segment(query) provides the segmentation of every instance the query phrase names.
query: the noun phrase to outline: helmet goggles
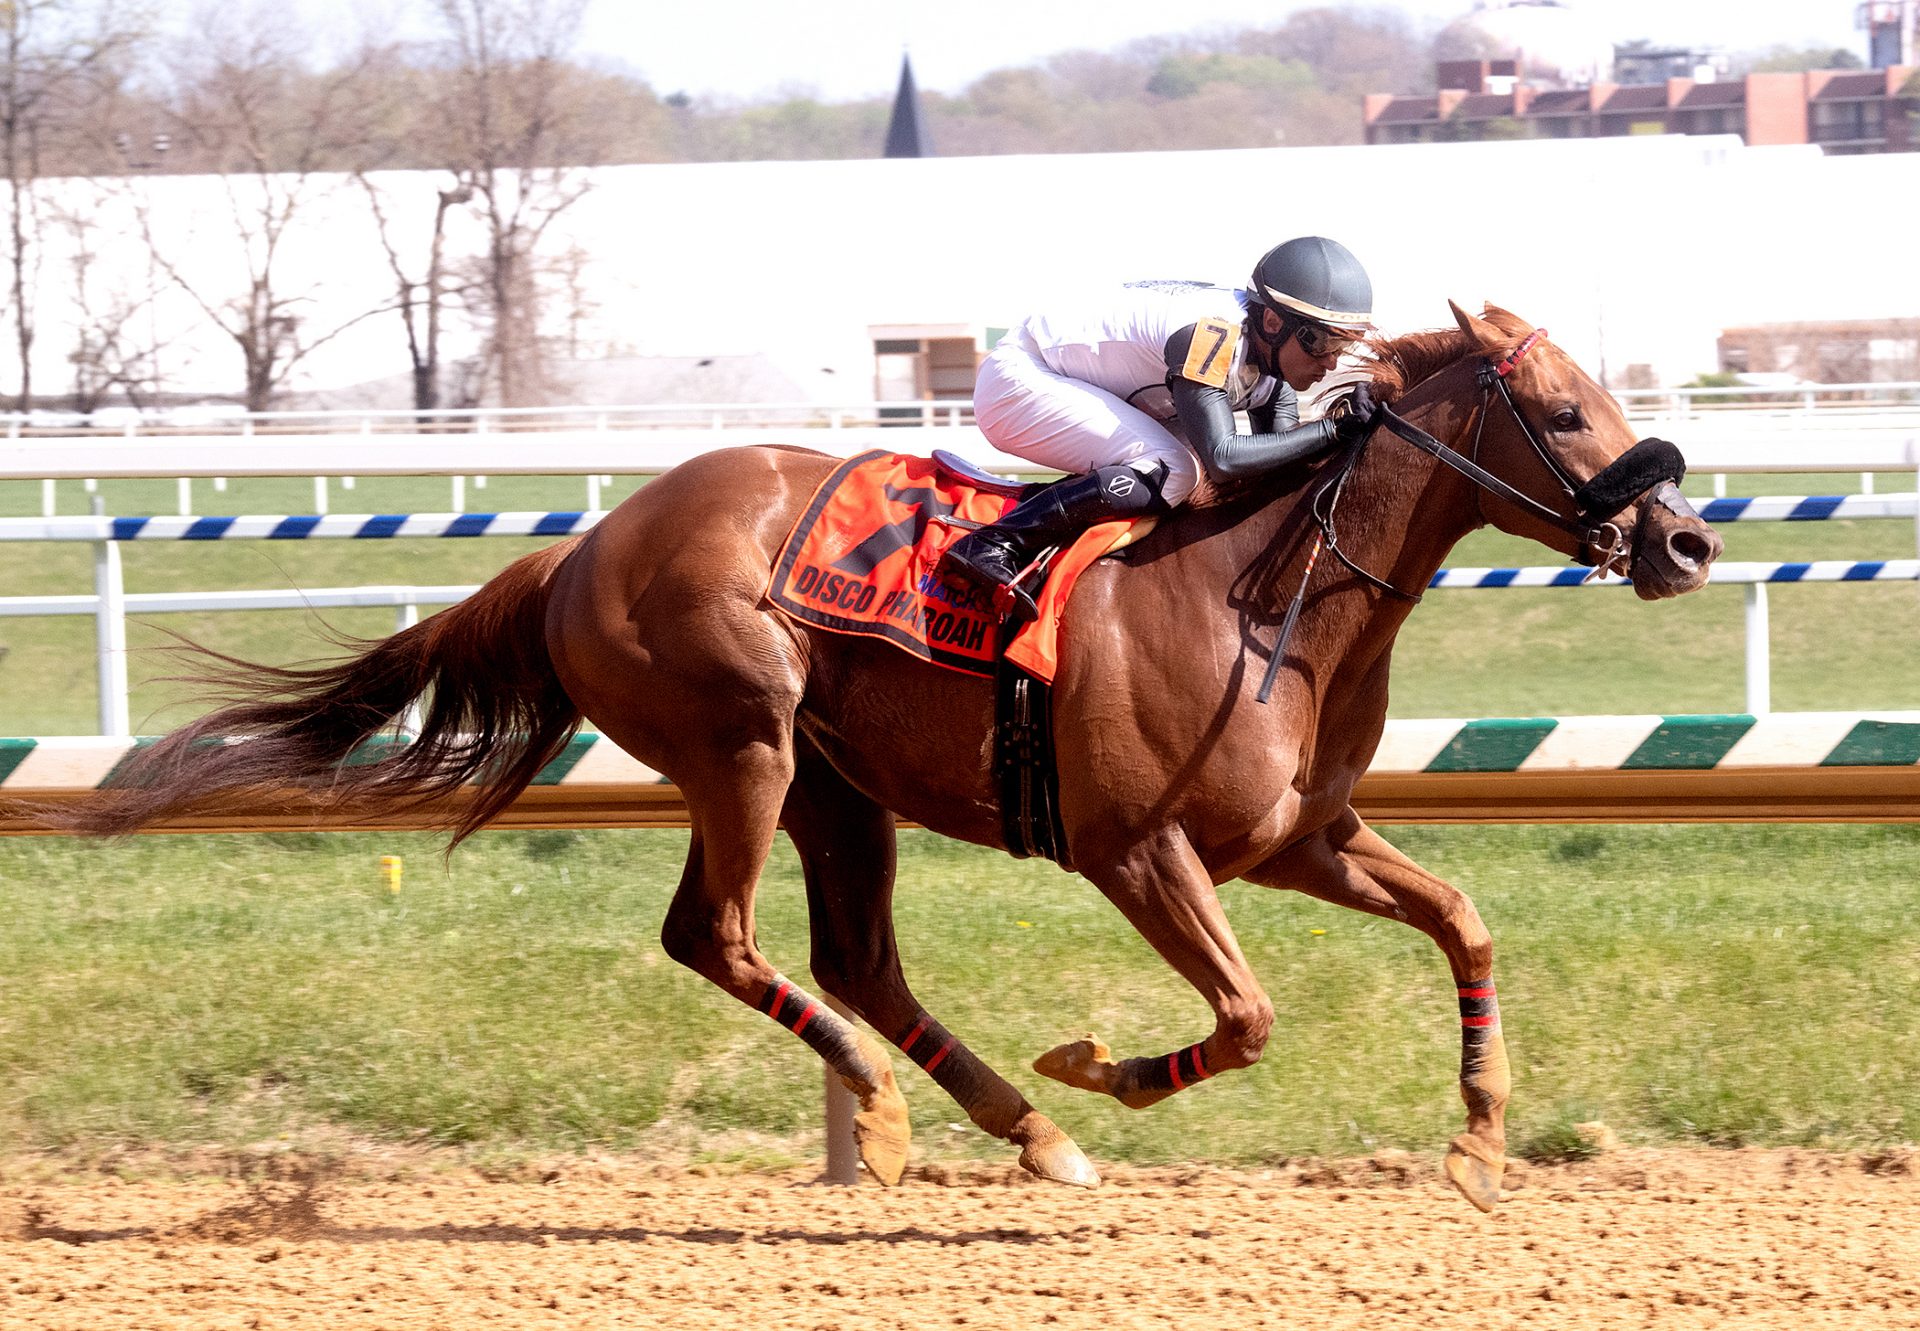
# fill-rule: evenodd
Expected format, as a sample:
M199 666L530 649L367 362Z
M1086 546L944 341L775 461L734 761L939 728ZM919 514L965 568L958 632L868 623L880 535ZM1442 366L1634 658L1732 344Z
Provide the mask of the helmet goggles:
M1343 353L1360 339L1359 335L1334 329L1322 324L1310 321L1301 321L1295 333L1295 337L1302 349L1311 357L1318 359Z

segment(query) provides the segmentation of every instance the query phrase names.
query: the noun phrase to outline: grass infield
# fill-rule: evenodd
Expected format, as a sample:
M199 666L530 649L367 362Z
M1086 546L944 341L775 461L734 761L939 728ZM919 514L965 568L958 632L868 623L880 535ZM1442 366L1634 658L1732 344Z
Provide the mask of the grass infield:
M819 1149L822 1071L799 1040L665 959L656 936L686 846L684 833L486 833L445 862L430 837L344 834L145 838L97 846L40 838L0 840L0 1152L92 1158L133 1146L216 1147L275 1141L310 1147L365 1137L515 1155L592 1147L765 1164L804 1159ZM1474 896L1497 941L1496 973L1515 1078L1511 1125L1517 1152L1548 1156L1575 1146L1572 1124L1601 1118L1630 1143L1870 1145L1912 1139L1920 1122L1920 948L1910 915L1920 828L1395 828L1396 841ZM1233 922L1280 1015L1264 1062L1140 1112L1045 1081L1026 1066L1043 1048L1093 1029L1122 1056L1182 1047L1208 1030L1207 1009L1089 885L1050 866L906 832L897 913L908 973L924 1003L1102 1160L1251 1163L1397 1147L1433 1152L1459 1127L1457 1022L1451 982L1437 947L1409 928L1242 883L1222 890ZM806 984L806 924L798 868L783 840L762 883L757 935L774 964ZM896 1058L922 1156L1003 1156L902 1056ZM402 887L388 890L381 855L404 855Z

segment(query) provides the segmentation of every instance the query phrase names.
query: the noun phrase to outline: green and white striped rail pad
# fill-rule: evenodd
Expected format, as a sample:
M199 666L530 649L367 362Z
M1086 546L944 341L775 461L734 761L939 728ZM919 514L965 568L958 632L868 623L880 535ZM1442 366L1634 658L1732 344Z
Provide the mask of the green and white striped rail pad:
M0 798L9 790L70 791L100 788L133 752L157 742L152 737L0 738ZM663 776L633 759L612 742L597 734L583 733L572 738L562 752L534 779L537 786L645 786L669 784ZM352 761L371 762L405 741L386 738L363 746Z
M1499 773L1503 772L1704 770L1767 767L1907 767L1920 765L1920 712L1807 713L1550 718L1401 720L1389 723L1369 772L1398 774ZM94 789L104 784L129 754L153 740L106 737L0 739L0 797L9 789L47 791ZM595 733L577 735L534 782L542 786L652 786L667 780ZM358 761L373 760L390 740L363 749Z
M1500 772L1705 770L1766 767L1902 767L1920 764L1920 712L1833 713L1596 716L1556 719L1412 720L1390 722L1369 771L1383 773L1495 773Z

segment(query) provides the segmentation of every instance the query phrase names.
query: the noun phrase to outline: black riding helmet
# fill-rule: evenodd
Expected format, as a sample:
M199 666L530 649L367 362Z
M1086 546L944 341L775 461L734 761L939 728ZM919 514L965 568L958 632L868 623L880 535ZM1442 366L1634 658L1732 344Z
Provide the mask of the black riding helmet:
M1284 316L1295 316L1289 323L1312 322L1344 334L1359 335L1372 329L1372 284L1361 262L1343 245L1324 237L1311 236L1292 239L1268 251L1254 266L1248 294L1256 302L1271 307Z

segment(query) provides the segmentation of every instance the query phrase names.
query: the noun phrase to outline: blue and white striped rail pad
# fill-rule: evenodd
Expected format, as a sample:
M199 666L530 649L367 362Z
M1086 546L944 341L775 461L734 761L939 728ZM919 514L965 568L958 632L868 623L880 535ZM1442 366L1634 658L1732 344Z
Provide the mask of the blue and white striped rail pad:
M560 537L586 531L607 516L604 511L557 511L547 512L292 515L27 518L0 519L0 541L209 541L247 539L277 540L511 536Z
M492 514L458 514L112 518L0 519L0 540L155 541L246 539L389 539L401 537L564 536L590 529L607 515L603 512L520 512ZM1752 562L1724 561L1713 566L1711 581L1717 584L1828 582L1883 582L1920 580L1920 559L1868 561ZM1587 582L1590 570L1581 566L1514 567L1504 568L1463 566L1437 571L1429 588L1531 588L1579 586L1623 587L1631 584L1615 576Z
M1754 562L1720 562L1711 567L1710 582L1716 585L1830 582L1884 582L1920 580L1920 559L1870 561ZM1463 567L1442 569L1435 574L1428 587L1440 589L1486 588L1530 588L1574 586L1627 587L1631 582L1616 576L1585 583L1592 570L1582 566L1505 568Z
M1369 771L1382 774L1640 770L1702 770L1765 767L1909 767L1920 765L1920 711L1770 714L1593 716L1566 718L1390 720ZM129 754L153 740L107 737L0 739L0 798L13 791L85 790L100 787ZM544 786L653 787L666 780L598 734L582 733L535 780ZM401 740L371 744L367 756Z
M248 539L390 539L404 537L563 536L585 531L606 517L605 512L556 511L548 512L204 516L0 518L0 541L158 541ZM1802 521L1920 516L1920 495L1903 493L1878 495L1812 496L1767 496L1693 501L1708 522L1767 521Z
M1741 521L1815 521L1833 519L1910 518L1920 514L1920 495L1909 493L1831 496L1771 496L1701 499L1690 500L1709 523L1725 523Z

